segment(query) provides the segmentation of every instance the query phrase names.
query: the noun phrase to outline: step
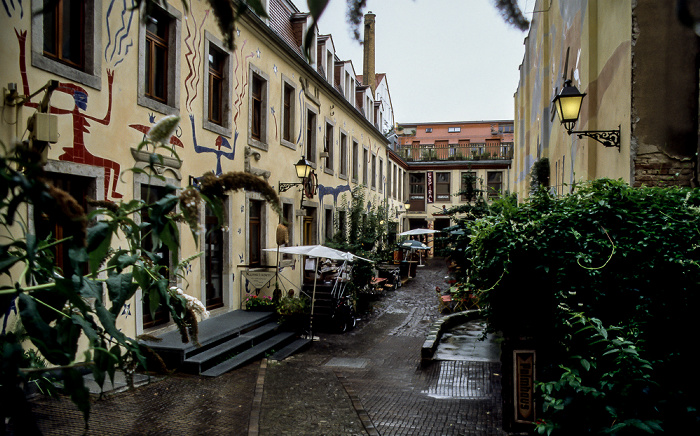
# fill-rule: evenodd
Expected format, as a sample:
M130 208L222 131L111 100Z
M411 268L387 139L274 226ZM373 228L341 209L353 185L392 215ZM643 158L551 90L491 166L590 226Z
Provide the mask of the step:
M281 349L268 358L272 360L280 361L283 360L295 353L310 346L312 341L309 339L301 339L301 338L292 342Z
M286 332L278 334L224 362L209 369L201 373L202 376L209 377L216 377L241 366L246 364L263 356L271 349L290 340L290 338L294 337L296 333L290 332Z
M187 358L184 361L184 366L186 371L199 374L203 369L207 369L207 363L218 358L222 355L233 352L238 348L245 347L255 344L256 340L267 336L272 332L276 331L279 327L278 322L271 322L219 344Z

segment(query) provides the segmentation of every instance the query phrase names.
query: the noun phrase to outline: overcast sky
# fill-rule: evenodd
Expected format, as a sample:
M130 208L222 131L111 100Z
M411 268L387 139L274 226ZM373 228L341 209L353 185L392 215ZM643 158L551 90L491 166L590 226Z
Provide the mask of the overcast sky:
M498 13L491 0L368 0L365 12L372 11L376 16L376 73L387 73L396 122L404 123L434 121L466 121L514 119L514 96L519 80L519 69L524 53L523 41L528 34L508 26ZM352 39L350 27L346 20L346 0L331 0L319 24L320 34L332 34L337 54L341 60L351 60L357 74L362 74L362 46ZM522 9L531 11L535 0L519 0ZM306 0L292 0L301 11L308 11Z

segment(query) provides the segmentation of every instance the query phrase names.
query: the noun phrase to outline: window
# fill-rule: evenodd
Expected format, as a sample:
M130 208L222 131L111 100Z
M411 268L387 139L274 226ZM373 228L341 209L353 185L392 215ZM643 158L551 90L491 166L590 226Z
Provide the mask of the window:
M266 75L254 65L250 64L250 87L249 110L249 129L248 144L254 147L264 150L268 150L267 137L268 90L268 80Z
M251 200L249 202L248 239L249 243L248 247L249 253L249 259L248 263L250 267L260 266L262 263L262 207L263 201Z
M363 149L363 171L362 175L363 179L362 182L366 187L368 184L368 175L369 157L369 153L367 149Z
M397 171L398 167L394 164L392 164L392 181L391 185L392 193L392 197L397 200L397 176L398 178Z
M387 168L387 181L386 183L387 197L391 197L392 195L393 172L393 163L389 162L388 161Z
M433 129L431 128L426 128L425 131L427 133L432 133Z
M371 158L371 187L376 190L377 180L376 182L377 168L377 160L376 155L373 154Z
M31 49L31 62L33 66L96 89L101 89L102 84L101 73L101 34L95 30L101 28L102 2L93 0L32 0L31 9L35 11L44 9L44 13L32 14Z
M72 174L47 172L47 179L54 186L63 190L68 193L82 206L86 213L91 210L87 203L87 198L93 198L96 192L95 179L90 177L85 177ZM59 241L71 235L71 231L50 216L35 207L34 212L34 230L38 239L49 242ZM63 277L70 277L74 274L69 251L71 244L64 241L50 247L55 266L59 268ZM87 262L83 262L80 274L88 274Z
M232 79L230 58L222 43L209 33L205 31L205 59L208 59L207 68L208 82L204 89L204 106L203 127L216 133L230 137L232 133L231 126L230 103L231 77Z
M294 129L295 95L296 91L292 83L287 78L283 76L282 105L282 112L281 119L282 125L281 129L282 133L282 139L281 143L291 148L295 149L294 140Z
M223 121L224 74L225 56L222 52L210 47L209 57L209 97L208 99L209 121L221 125Z
M477 181L477 177L476 172L462 172L461 177L461 182L460 191L464 193L461 194L461 201L473 201L476 197Z
M383 165L383 161L380 157L379 161L378 182L379 187L378 185L379 192L383 192L383 187L384 183L383 179L384 177Z
M170 319L168 310L161 303L152 315L151 315L149 297L147 293L142 298L143 310L143 328L148 328L167 323ZM165 268L162 269L164 275L169 279L170 285L174 285L176 278L171 272L171 255L169 250L165 244L161 244L161 246L155 253L157 259L154 263ZM140 198L145 201L152 204L165 197L168 192L166 186L159 186L149 185L144 183L140 185ZM154 247L152 239L149 233L152 227L148 226L143 229L142 239L142 244L145 250L152 251ZM150 220L147 213L144 213L141 218L143 222L149 222Z
M328 241L332 240L334 232L333 211L330 207L325 210L325 240Z
M137 104L165 114L179 114L179 87L180 56L179 52L180 42L180 12L170 6L167 10L154 6L148 21L140 24L139 50L142 55L139 56L138 89Z
M487 172L487 186L488 198L494 198L500 196L502 189L502 172Z
M306 129L306 146L305 151L307 160L313 163L317 162L316 161L316 148L317 114L312 110L307 108Z
M84 0L44 0L44 24L43 28L44 36L44 55L48 57L71 66L80 70L84 68L85 43L84 38L85 8Z
M347 178L347 157L348 152L347 147L347 135L341 131L340 134L340 163L339 174L341 178Z
M251 135L253 139L260 141L263 129L262 120L263 94L264 80L255 74L251 82L252 112Z
M224 268L224 233L222 228L219 224L217 216L209 206L205 206L205 233L204 238L205 242L204 247L205 254L204 258L205 266L205 297L206 301L205 304L208 310L214 309L223 306Z
M450 172L436 172L436 201L443 202L450 202Z
M292 203L282 203L283 218L287 221L286 225L288 233L288 243L284 246L290 246L294 245L293 240L294 242L294 207ZM293 260L293 254L283 254L282 257L283 260Z
M448 129L448 133L456 133L461 132L461 127L449 127Z
M146 59L145 70L146 74L145 89L145 95L153 99L163 102L167 102L167 79L168 41L169 20L162 10L155 9L152 15L146 24L146 49L145 53Z
M325 161L325 167L331 174L334 167L334 126L327 119L326 124L325 136L324 147L324 151L329 154Z
M352 180L357 182L359 177L359 145L357 141L353 140L352 151Z
M425 211L425 189L426 191L425 180L426 176L425 173L409 173L410 205L410 211Z
M341 211L338 211L338 232L341 237L341 238L345 239L347 231L347 212L343 210L339 210Z

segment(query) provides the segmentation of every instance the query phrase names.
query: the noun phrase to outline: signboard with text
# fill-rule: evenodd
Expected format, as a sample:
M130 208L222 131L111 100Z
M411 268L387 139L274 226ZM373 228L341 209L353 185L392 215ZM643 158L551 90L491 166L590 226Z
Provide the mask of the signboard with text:
M535 367L535 350L513 350L514 366L514 396L515 422L522 423L530 423L535 421L534 387Z
M427 204L434 203L434 186L433 173L434 172L431 171L427 172Z
M244 279L243 287L249 294L248 289L253 288L259 292L259 290L266 287L275 277L275 271L255 271L245 270L241 272L242 281Z

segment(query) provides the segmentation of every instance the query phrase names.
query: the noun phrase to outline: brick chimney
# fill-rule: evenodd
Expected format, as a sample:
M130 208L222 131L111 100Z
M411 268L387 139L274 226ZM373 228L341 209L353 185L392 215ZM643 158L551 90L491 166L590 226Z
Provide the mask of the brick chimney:
M363 85L369 85L371 89L373 98L374 97L376 88L375 67L375 15L370 10L364 17L364 39L363 80Z

